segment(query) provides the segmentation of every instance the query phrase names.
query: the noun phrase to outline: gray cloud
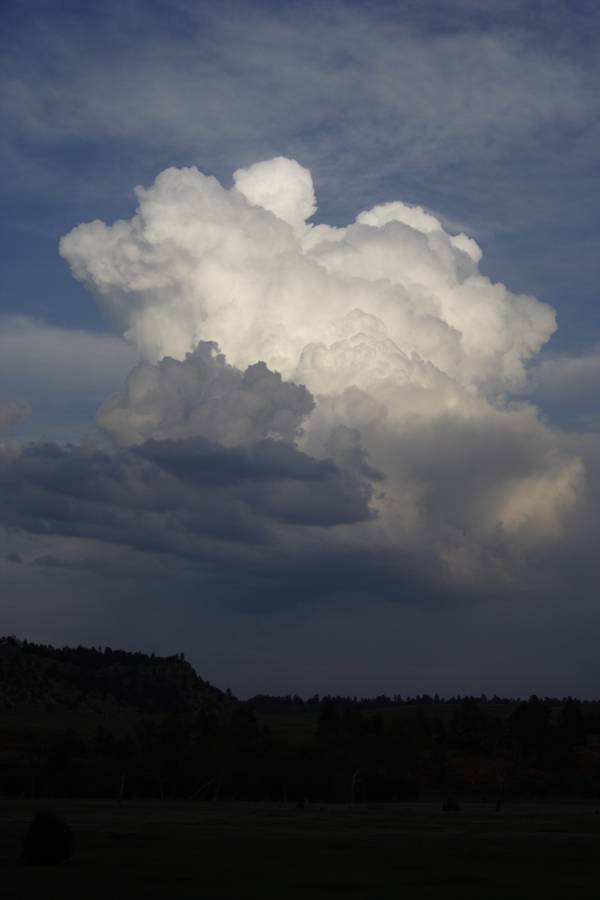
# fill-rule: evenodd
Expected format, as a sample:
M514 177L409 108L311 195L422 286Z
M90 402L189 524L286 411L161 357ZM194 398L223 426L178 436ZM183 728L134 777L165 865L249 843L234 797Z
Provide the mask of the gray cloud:
M332 462L313 460L289 444L268 440L243 448L225 448L200 437L181 441L150 442L131 451L106 452L99 449L42 444L6 449L0 472L3 524L39 535L86 538L135 547L140 550L187 556L202 553L201 540L278 542L273 525L332 526L369 519L369 489L350 474L339 470Z
M142 363L128 375L126 392L112 396L102 404L97 419L99 427L121 444L136 443L148 438L182 438L199 435L227 445L253 442L271 436L290 441L299 435L301 421L314 407L313 399L304 386L285 381L262 362L248 366L244 372L229 365L214 343L201 342L181 361L166 357L155 366Z
M137 360L138 355L125 341L113 335L57 327L25 317L0 316L0 407L13 402L19 408L31 410L31 416L20 418L18 433L30 439L42 437L61 439L78 437L89 430L98 405L119 386Z
M31 413L30 407L26 404L19 404L13 403L5 406L0 406L0 430L13 427L29 417Z
M529 388L531 393L550 417L559 423L578 429L600 431L600 349L593 348L586 353L578 355L565 355L543 360L531 370Z

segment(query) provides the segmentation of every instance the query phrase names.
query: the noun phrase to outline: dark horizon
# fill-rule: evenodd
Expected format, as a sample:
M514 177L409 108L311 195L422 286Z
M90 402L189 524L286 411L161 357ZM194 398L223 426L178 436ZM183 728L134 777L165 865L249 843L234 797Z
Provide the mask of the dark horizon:
M576 699L471 697L441 699L436 696L359 698L316 696L311 698L258 696L243 702L203 680L180 653L166 658L105 648L55 648L4 637L0 641L0 738L5 749L0 754L0 789L5 795L82 797L122 801L141 799L313 802L413 802L455 796L497 803L547 799L593 800L600 789L600 701L582 702Z
M551 896L550 889L595 884L600 786L600 704L530 698L526 701L473 698L376 699L264 697L243 703L198 678L181 653L165 658L107 648L52 648L4 637L0 641L0 851L7 900L53 891L66 900L84 895L94 900L126 890L127 898L196 897L199 889L226 900L243 890L267 897L306 897L328 898L343 891L357 897L397 897L399 887L410 889L411 897L430 896L431 880L447 896L506 896L507 885L535 896Z
M0 657L3 646L15 646L35 655L44 656L73 656L79 653L115 659L131 657L158 663L184 663L190 666L195 675L210 687L239 701L250 704L263 711L269 707L302 706L315 709L324 700L367 708L380 706L407 705L453 704L470 701L486 704L516 704L536 700L556 705L572 701L581 704L600 704L600 696L580 697L569 694L561 695L539 695L532 691L526 691L521 695L503 695L475 692L447 695L438 691L409 694L392 691L369 695L355 694L336 694L325 691L303 695L293 692L267 693L261 692L248 696L237 696L227 685L217 685L204 678L202 673L181 651L163 655L151 651L96 645L54 645L39 643L12 634L0 636Z

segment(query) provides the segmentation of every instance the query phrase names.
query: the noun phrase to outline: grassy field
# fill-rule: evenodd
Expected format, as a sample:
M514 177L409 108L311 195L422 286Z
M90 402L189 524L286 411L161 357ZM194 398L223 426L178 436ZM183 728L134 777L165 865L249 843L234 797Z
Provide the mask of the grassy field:
M593 897L600 894L600 815L593 806L510 805L497 814L491 806L468 804L458 813L442 813L437 803L379 807L309 806L303 809L276 804L160 803L128 803L121 805L92 801L59 801L49 803L11 799L0 800L0 897L5 900L153 900L164 897L170 900L238 900L256 896L281 900L333 898L364 898L368 900L412 898L474 898L478 900ZM25 866L20 860L20 841L33 811L50 807L68 821L74 833L74 854L68 865L48 867Z

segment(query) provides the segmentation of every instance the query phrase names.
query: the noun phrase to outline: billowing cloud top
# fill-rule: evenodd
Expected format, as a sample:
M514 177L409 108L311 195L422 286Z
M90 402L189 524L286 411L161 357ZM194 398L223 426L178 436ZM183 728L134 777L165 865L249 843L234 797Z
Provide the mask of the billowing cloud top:
M313 399L304 386L284 382L279 374L271 372L263 362L254 363L243 372L227 364L224 357L211 342L202 342L180 363L168 356L155 366L142 362L128 376L126 392L107 399L98 412L98 425L121 444L137 443L149 438L180 438L202 435L227 446L247 443L270 437L291 441L299 434L301 421L314 407Z
M278 217L300 231L304 231L306 222L317 210L311 174L295 160L278 157L271 160L256 163L247 169L239 169L234 174L235 187L252 204L272 212Z
M351 551L356 566L379 573L369 581L379 593L396 595L403 577L414 584L434 578L450 586L484 588L528 581L527 553L555 546L580 501L586 471L576 452L541 420L534 406L506 399L524 384L527 363L555 331L554 311L533 297L516 295L480 273L481 248L466 234L451 234L434 215L396 200L361 212L347 228L307 223L316 210L311 174L296 161L279 157L236 171L231 189L193 168L165 170L149 188L136 188L139 208L130 221L83 223L61 240L60 250L76 277L90 286L142 358L121 392L105 400L98 413L98 426L120 448L109 451L33 451L5 462L11 476L31 481L31 492L9 493L10 521L39 532L50 519L64 540L90 536L201 558L209 541L261 535L285 555L284 573L301 558L304 571ZM101 496L90 487L101 475L107 487ZM142 536L133 536L136 515Z
M363 388L390 382L399 387L446 385L449 378L461 388L505 389L521 382L524 364L555 331L553 310L529 296L515 296L480 273L478 266L481 253L475 242L464 235L449 235L436 218L419 208L392 202L362 213L345 229L304 223L315 211L311 174L294 161L278 158L235 172L235 187L229 190L194 168L164 170L149 189L137 188L139 207L134 218L109 226L99 221L77 227L62 240L60 249L76 277L91 285L147 360L154 361L168 355L180 360L201 340L216 341L230 363L244 368L260 359L287 378L301 378L313 392L326 393L354 383Z

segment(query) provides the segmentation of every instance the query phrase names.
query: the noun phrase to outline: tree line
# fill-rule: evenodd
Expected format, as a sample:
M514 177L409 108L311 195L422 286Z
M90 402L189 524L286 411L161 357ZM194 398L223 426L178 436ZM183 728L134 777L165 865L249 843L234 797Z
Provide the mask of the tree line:
M55 648L10 638L0 639L0 791L6 795L102 797L122 800L137 798L309 802L403 802L454 796L493 803L561 797L596 798L600 792L600 703L532 696L527 700L479 697L379 697L368 699L325 696L256 697L243 703L203 681L181 654L165 657L101 648Z

